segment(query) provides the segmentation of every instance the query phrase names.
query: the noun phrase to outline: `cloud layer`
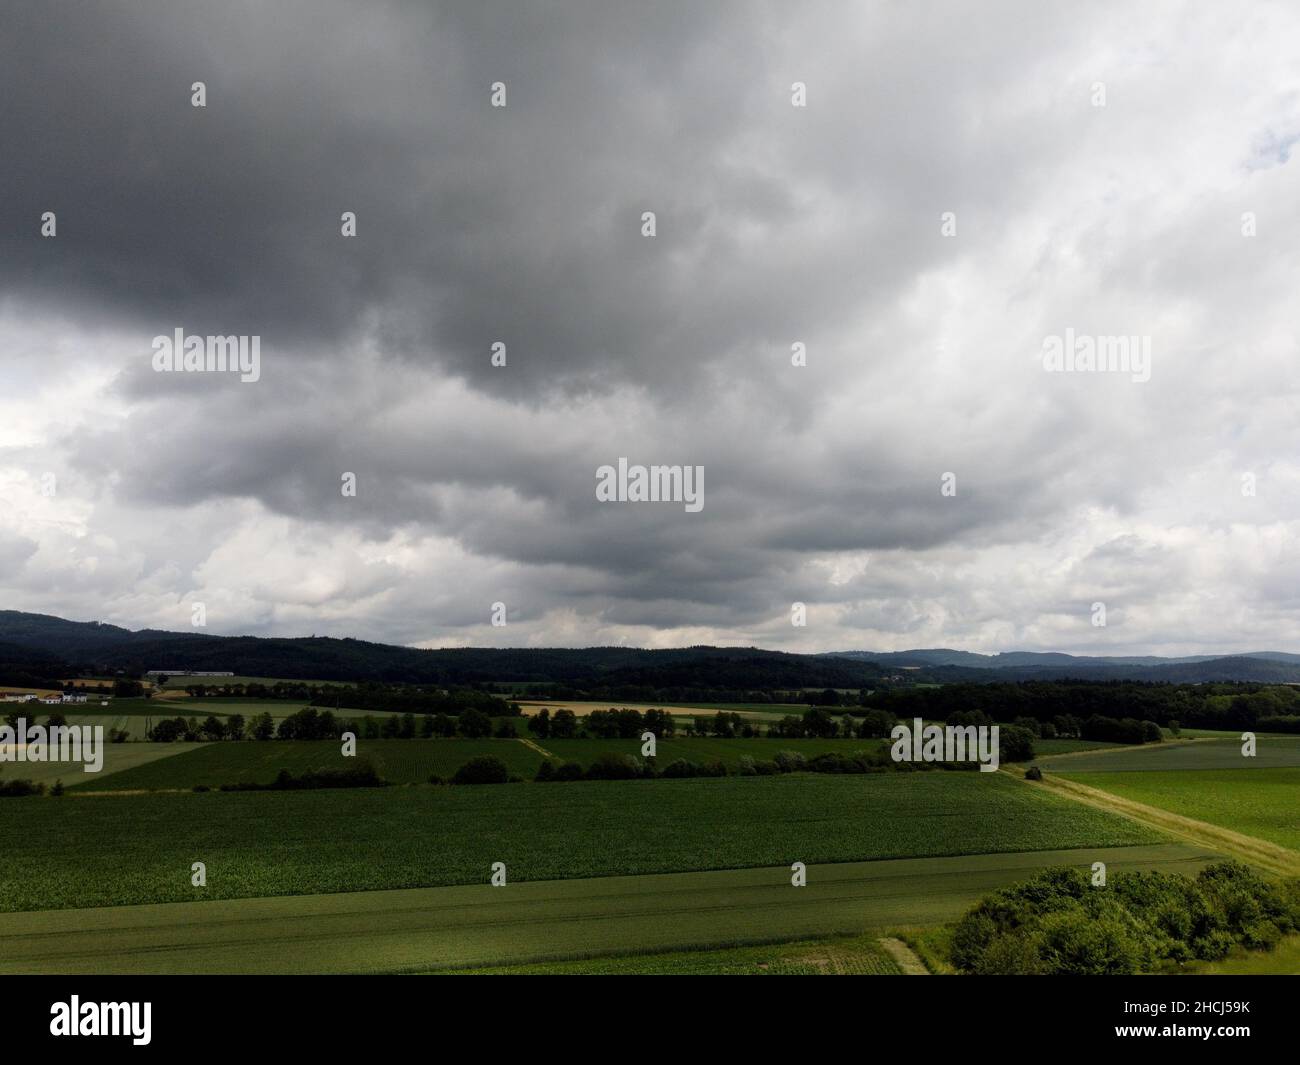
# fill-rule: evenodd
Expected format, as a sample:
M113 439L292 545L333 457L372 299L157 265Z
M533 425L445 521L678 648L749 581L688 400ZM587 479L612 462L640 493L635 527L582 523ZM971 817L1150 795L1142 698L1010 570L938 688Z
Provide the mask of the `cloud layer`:
M526 11L513 4L159 3L96 6L52 3L5 11L0 60L6 193L0 200L0 591L2 605L141 627L185 628L199 600L215 633L331 633L425 645L750 643L804 650L930 646L1127 653L1299 648L1300 468L1295 421L1300 210L1292 148L1300 141L1300 13L1270 3L1217 11L1182 5L846 5L564 3ZM151 340L175 331L261 337L262 379L153 372ZM619 460L705 467L705 508L596 500L596 468ZM1044 372L1044 337L1076 334L1150 337L1152 375ZM493 602L507 604L506 628L488 624ZM792 603L808 604L807 627L790 624ZM340 235L342 212L356 212L357 236ZM193 82L206 83L207 107L190 106ZM807 84L807 107L791 106L792 83ZM57 215L57 237L40 235L45 211Z

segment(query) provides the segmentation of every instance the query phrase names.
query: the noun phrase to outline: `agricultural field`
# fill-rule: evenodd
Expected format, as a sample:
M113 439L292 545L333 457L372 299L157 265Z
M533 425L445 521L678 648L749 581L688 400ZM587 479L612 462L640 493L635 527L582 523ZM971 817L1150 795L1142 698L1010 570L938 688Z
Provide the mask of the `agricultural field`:
M877 935L863 935L855 937L845 936L752 946L671 951L662 953L603 956L583 960L451 970L450 974L485 975L780 975L901 975L901 969L881 945Z
M0 908L7 911L193 900L188 870L195 859L208 863L208 899L476 883L495 860L507 862L515 881L644 874L837 862L1159 843L1163 837L1133 821L1034 789L1004 774L933 772L839 776L801 774L779 777L694 779L271 792L76 795L7 799L0 829Z
M412 972L540 963L546 970L700 972L710 958L666 954L693 948L728 948L780 940L784 945L720 953L716 964L759 971L764 964L789 972L896 971L864 938L911 921L951 921L982 894L1025 878L1043 867L1104 861L1112 868L1195 872L1213 856L1176 844L821 865L809 863L807 887L792 888L788 863L749 869L556 881L510 881L503 889L487 886L488 864L478 866L478 882L464 886L197 902L185 876L189 900L170 905L0 914L0 972L187 973L270 972L284 973ZM124 800L82 800L82 806L121 806ZM209 861L209 894L221 866ZM859 939L827 941L846 932ZM562 964L577 958L596 958L578 965Z
M60 779L68 790L78 786L88 789L102 788L110 779L124 772L178 756L194 749L198 745L177 743L173 744L131 743L115 744L105 743L103 767L98 773L85 772L80 764L71 764L64 762L46 762L0 763L0 781L24 779L50 786Z
M311 770L348 768L357 760L344 758L338 741L246 741L190 744L151 744L147 747L187 748L185 755L165 762L145 762L102 783L92 775L78 774L76 790L184 790L199 785L216 788L224 784L271 783L282 768L297 776ZM368 758L383 778L395 784L424 783L432 773L448 778L470 758L489 753L503 760L512 774L533 776L543 757L525 744L513 740L421 739L360 740L357 747L357 759Z
M1300 767L1300 736L1258 734L1256 756L1249 758L1243 756L1241 738L1209 738L1121 747L1066 757L1036 759L1042 769L1064 775L1091 772L1183 772L1219 769L1244 770Z
M677 737L658 741L656 763L661 768L678 759L684 759L701 764L720 760L732 771L742 756L748 756L757 761L771 761L779 751L796 751L810 758L823 753L853 754L858 751L878 749L887 742L880 740L833 739L800 739ZM642 744L639 739L535 739L536 744L560 761L574 761L586 766L602 754L616 753L640 756Z
M1235 769L1189 770L1177 772L1060 773L1069 779L1119 796L1235 831L1300 851L1300 768L1260 768L1247 771Z

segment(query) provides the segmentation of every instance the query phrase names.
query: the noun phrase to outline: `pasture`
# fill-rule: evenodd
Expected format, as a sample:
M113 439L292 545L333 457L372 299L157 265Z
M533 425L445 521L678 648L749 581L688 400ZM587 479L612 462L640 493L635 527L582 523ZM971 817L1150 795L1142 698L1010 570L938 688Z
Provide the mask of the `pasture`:
M189 865L198 859L208 864L208 899L478 883L494 861L507 862L513 881L560 879L819 863L1155 843L1163 837L1134 821L1026 786L1004 774L934 772L839 776L800 776L270 792L77 795L6 799L0 827L0 908L7 911L193 900Z

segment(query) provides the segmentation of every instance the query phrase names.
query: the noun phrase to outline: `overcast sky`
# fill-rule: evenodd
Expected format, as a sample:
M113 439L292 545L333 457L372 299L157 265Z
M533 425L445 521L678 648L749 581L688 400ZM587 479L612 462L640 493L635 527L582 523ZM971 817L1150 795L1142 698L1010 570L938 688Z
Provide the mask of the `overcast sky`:
M213 634L343 635L419 645L753 644L791 650L930 647L1124 654L1300 648L1300 162L1300 9L1283 4L579 3L167 2L5 4L0 28L0 607L184 631L202 602ZM154 371L152 340L175 333L260 336L261 377ZM704 466L704 504L598 501L597 468L618 462ZM1046 371L1045 337L1149 337L1151 374ZM342 235L342 212L356 212L356 237Z

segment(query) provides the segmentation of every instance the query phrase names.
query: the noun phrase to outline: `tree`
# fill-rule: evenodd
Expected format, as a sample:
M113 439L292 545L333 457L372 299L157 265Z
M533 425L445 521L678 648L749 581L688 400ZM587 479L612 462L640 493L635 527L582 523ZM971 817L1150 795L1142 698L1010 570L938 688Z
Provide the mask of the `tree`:
M241 714L232 714L227 718L226 725L226 733L229 739L237 741L244 739L245 733L245 717Z
M226 728L223 722L214 715L209 715L203 723L200 730L205 739L212 741L218 741L224 738L226 734Z
M502 760L494 756L486 755L472 758L458 769L452 779L452 784L505 784L509 778L508 768Z
M491 735L492 729L491 719L482 710L470 709L463 712L459 718L458 728L462 736L472 739L485 738Z
M529 718L528 723L528 730L539 739L547 739L550 732L550 713L549 708L543 708L540 713Z
M573 711L568 709L558 709L553 716L551 726L551 737L559 739L573 738L577 730L577 718Z

